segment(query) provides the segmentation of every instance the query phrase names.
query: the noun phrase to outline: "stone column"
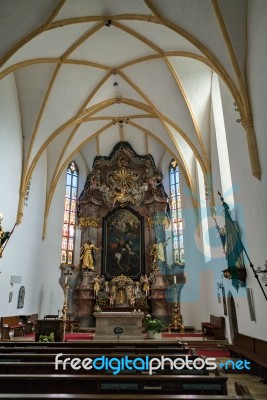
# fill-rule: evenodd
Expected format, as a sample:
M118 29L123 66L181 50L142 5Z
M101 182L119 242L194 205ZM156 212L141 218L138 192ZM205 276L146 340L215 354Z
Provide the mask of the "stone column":
M80 321L81 327L86 326L95 326L95 320L93 316L95 302L92 283L90 283L93 279L96 273L92 272L82 271L82 279L80 284L76 285L74 292L75 315Z
M168 316L168 306L166 302L165 296L165 292L168 285L164 276L160 271L155 271L153 273L155 280L153 284L151 286L151 294L150 298L151 306L151 313L154 318L159 318L163 320L165 322Z

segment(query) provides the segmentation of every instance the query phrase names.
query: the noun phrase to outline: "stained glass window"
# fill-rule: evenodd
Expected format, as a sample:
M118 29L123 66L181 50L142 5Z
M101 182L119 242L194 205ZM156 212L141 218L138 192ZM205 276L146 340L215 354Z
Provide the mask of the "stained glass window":
M61 260L61 264L73 264L74 260L74 252L75 234L76 212L76 204L78 188L78 168L76 163L73 160L69 165L67 170L66 191L65 196L65 200L64 219L62 231L62 241Z
M184 254L183 231L183 226L181 205L180 182L178 165L176 161L172 159L170 166L169 172L170 176L170 206L171 216L172 238L174 258L174 262L184 263Z

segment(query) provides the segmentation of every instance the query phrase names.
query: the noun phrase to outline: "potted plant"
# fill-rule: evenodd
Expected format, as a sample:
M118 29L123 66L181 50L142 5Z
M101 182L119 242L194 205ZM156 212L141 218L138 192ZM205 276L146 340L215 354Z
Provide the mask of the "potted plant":
M55 340L55 336L53 332L52 332L48 335L50 336L44 335L40 335L39 338L39 342L54 342Z
M165 327L162 321L159 319L152 318L150 314L147 314L144 321L144 326L149 338L160 339L161 337L162 332L163 332Z

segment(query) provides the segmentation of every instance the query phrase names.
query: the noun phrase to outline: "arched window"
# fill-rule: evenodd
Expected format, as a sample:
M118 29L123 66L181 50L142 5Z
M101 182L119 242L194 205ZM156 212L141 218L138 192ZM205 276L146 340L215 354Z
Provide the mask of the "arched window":
M76 212L76 206L78 187L78 174L79 174L77 165L73 160L69 165L67 171L67 177L65 199L64 220L63 224L62 237L61 264L67 264L71 265L74 261L74 252L75 234Z
M179 170L177 162L173 159L170 164L169 172L170 180L170 206L171 216L172 238L174 262L184 263L184 253L183 230L182 215L181 202L180 187Z

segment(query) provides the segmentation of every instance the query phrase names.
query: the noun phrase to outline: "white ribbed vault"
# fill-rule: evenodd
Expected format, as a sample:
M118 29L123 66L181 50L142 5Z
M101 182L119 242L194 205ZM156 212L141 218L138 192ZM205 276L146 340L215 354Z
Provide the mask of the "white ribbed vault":
M160 168L163 159L175 158L179 163L186 180L194 194L196 187L196 163L199 163L205 178L211 174L210 144L211 94L212 74L219 74L221 85L226 85L239 110L242 123L247 132L252 174L259 179L261 174L246 84L246 1L229 2L222 0L31 0L24 1L0 0L0 37L5 38L0 43L0 79L6 79L14 73L20 107L24 149L24 161L21 183L21 197L18 212L18 222L23 209L25 192L31 176L42 154L47 151L48 162L46 213L47 213L59 178L70 160L79 152L90 170L95 154L108 155L113 145L120 140L128 140L139 154L157 154L155 160Z

